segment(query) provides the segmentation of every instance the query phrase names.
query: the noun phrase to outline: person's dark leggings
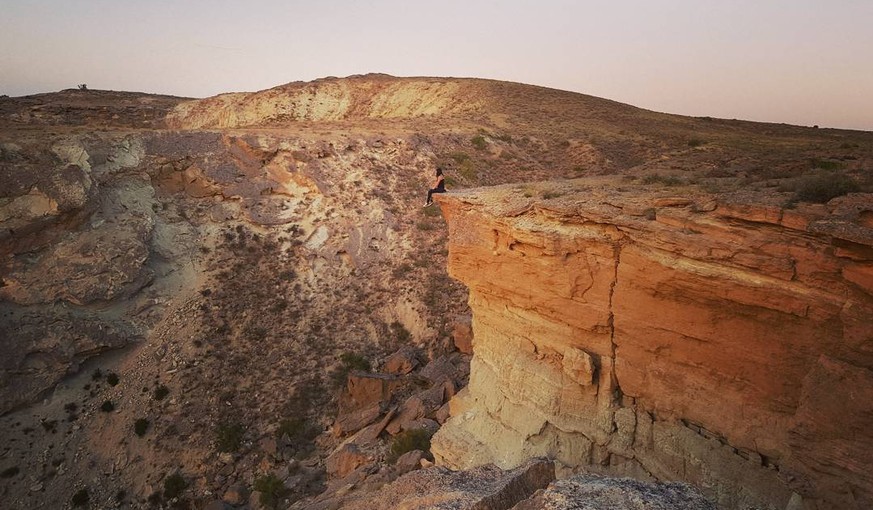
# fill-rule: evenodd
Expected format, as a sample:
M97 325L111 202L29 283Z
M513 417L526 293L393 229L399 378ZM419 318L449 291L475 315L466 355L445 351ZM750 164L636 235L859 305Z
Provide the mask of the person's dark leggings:
M426 203L431 203L432 201L432 195L436 193L445 193L446 191L444 187L438 187L436 188L430 189L427 194L427 198Z

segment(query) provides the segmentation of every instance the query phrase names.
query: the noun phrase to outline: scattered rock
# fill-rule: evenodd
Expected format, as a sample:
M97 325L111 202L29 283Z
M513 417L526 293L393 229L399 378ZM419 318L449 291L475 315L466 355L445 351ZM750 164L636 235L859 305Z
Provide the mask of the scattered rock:
M233 485L226 490L221 499L226 503L233 505L239 505L245 502L248 497L248 492L246 488L240 485Z
M421 468L421 461L424 457L424 453L420 450L413 450L402 455L395 461L394 468L398 475L404 474L411 471Z
M532 497L515 506L514 510L574 510L582 508L586 510L715 510L715 505L709 501L696 489L688 484L675 482L667 483L650 483L624 478L609 478L592 475L581 475L569 479L552 482L545 490L540 490Z
M442 467L433 467L409 472L365 499L346 506L349 510L370 510L376 500L382 508L403 508L407 510L421 510L437 508L461 508L483 510L507 509L530 496L540 489L544 489L555 478L554 466L550 461L534 459L523 466L510 471L504 471L492 465L483 466L466 471L452 471Z
M383 366L383 371L389 374L405 375L408 374L418 367L419 363L417 351L413 347L405 346L390 356L385 362Z

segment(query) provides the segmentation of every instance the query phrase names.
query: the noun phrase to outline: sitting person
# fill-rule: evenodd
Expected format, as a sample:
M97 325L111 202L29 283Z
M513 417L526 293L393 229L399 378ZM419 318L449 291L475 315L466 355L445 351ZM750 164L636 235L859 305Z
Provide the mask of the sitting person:
M437 167L436 172L436 180L433 188L428 190L427 197L424 207L429 206L433 204L432 197L433 193L444 193L446 192L444 180L443 171L441 167Z

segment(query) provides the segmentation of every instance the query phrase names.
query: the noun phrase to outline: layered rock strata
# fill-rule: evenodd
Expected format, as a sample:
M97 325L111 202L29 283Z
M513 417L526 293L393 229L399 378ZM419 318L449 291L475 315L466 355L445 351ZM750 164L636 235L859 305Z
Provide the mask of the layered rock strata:
M451 401L451 418L432 441L438 463L458 469L491 462L509 469L534 456L550 456L569 469L648 479L692 482L724 508L868 508L873 502L873 320L873 195L856 194L834 199L828 204L785 209L757 195L712 195L692 190L627 188L612 180L578 180L555 184L510 186L445 195L438 199L450 227L449 273L469 287L475 336L470 385Z

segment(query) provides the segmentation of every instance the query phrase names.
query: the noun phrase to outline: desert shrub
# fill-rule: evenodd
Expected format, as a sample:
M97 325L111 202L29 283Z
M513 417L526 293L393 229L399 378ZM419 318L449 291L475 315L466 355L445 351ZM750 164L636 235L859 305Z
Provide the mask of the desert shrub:
M115 408L115 406L113 402L109 400L105 400L107 401L104 401L100 408L102 412L112 412Z
M270 474L257 477L254 482L253 486L254 490L261 493L260 503L269 508L276 508L280 500L287 490L284 486L283 481L271 473Z
M812 168L832 171L841 169L844 165L842 163L834 161L823 160L818 158L812 158L810 161Z
M100 380L103 376L103 375L102 371L98 368L96 369L95 369L91 376L92 380L96 381Z
M74 493L71 499L71 505L74 507L80 507L86 505L89 499L89 496L87 488L83 488Z
M320 432L319 428L307 420L298 417L281 420L275 435L279 438L286 435L293 441L306 441L314 439Z
M244 428L241 424L235 423L220 423L216 428L216 445L219 452L234 452L238 450L241 445L244 432Z
M679 185L683 183L682 179L678 177L670 175L671 176L663 176L659 174L652 174L645 176L642 180L642 184L654 184L658 183L667 186L674 186Z
M119 382L119 377L116 373L112 372L111 372L107 374L106 379L107 383L112 386L116 386Z
M148 429L150 422L144 418L140 418L135 421L134 426L134 431L136 435L141 437L144 436Z
M167 500L179 497L186 488L187 488L188 484L184 478L178 473L173 473L165 478L163 483L164 489L164 496Z
M15 466L8 468L0 472L0 478L11 478L17 475L20 471L19 467Z
M554 191L546 191L541 194L543 199L548 199L557 198L563 195L562 194L562 193Z
M159 401L164 399L170 392L169 388L164 385L160 385L155 388L153 395L154 399Z
M472 181L476 179L478 175L478 172L472 160L468 159L461 163L459 167L458 172L463 178L469 181Z
M857 183L851 177L841 174L822 173L801 178L798 183L794 198L795 201L799 201L815 203L825 203L834 198L856 191L860 189Z
M360 355L355 353L348 352L340 355L340 361L342 362L343 366L350 370L369 371L371 368L370 363L367 359Z
M411 333L398 321L394 321L389 325L391 332L397 341L403 344L409 343L411 341L412 337Z
M717 167L707 171L704 177L711 178L730 178L735 176L735 172L729 168L723 167Z
M431 436L426 430L420 429L411 429L402 432L395 436L391 444L389 453L387 457L388 462L393 463L401 456L406 453L411 451L418 450L425 452L429 452L431 446L430 441Z
M348 373L353 370L368 372L371 368L370 362L362 356L356 353L346 352L340 356L341 365L331 373L331 377L332 381L335 386L340 386L346 383L347 379Z
M426 221L416 222L416 228L421 231L431 231L435 229L435 227L430 223Z
M469 155L463 152L453 152L448 155L455 163L460 164L470 159Z
M430 207L426 208L419 209L421 210L423 215L429 217L436 217L441 215L441 209L438 207Z
M457 182L454 178L450 177L445 177L444 182L445 186L448 187L454 187L457 183Z
M471 138L471 144L478 150L483 150L487 147L487 143L483 136L477 135Z
M411 264L405 262L400 264L397 268L394 269L392 273L395 278L402 278L408 273L412 270Z
M700 146L706 143L702 140L694 138L695 139L690 139L688 142L688 146L692 148L695 148Z

